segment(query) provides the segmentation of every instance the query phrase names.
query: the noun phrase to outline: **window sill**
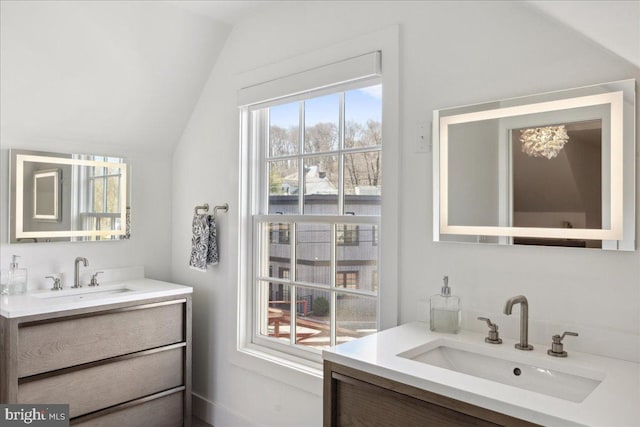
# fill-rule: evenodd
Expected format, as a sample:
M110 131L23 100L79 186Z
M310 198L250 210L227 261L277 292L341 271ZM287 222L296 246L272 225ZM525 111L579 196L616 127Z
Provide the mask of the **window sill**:
M234 352L231 362L237 366L269 378L318 396L322 397L323 376L322 365L318 363L313 362L253 344L250 344L245 346L237 348Z

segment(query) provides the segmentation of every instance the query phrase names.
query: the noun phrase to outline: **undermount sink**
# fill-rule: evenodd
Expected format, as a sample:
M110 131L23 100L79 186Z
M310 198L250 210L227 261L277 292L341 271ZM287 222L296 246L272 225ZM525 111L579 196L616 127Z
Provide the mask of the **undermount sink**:
M491 349L482 349L465 343L444 339L440 339L426 345L422 345L397 355L404 358L442 368L535 392L575 402L581 402L604 380L604 374L593 371L580 370L580 373L570 373L564 370L546 368L543 360L538 363L534 356L522 356L509 354L488 355Z
M109 285L102 287L99 286L93 287L73 288L33 294L34 297L44 299L59 301L63 299L68 300L85 300L98 299L117 294L134 291L135 290L123 285Z

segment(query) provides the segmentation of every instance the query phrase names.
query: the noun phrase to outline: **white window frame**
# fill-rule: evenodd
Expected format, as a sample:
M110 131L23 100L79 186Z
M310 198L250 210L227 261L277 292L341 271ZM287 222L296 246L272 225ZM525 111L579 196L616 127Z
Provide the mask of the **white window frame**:
M375 298L378 317L380 312L380 300L377 293L364 290L352 290L336 287L337 256L335 250L341 246L355 246L351 244L342 245L336 241L340 226L357 227L362 224L380 225L381 215L371 215L355 216L344 213L344 167L338 167L338 175L337 214L310 215L303 212L305 204L305 192L298 191L298 214L292 215L268 214L269 204L269 188L267 163L284 159L294 159L298 164L299 189L304 188L303 165L305 159L328 155L336 156L341 166L346 155L357 153L381 152L384 144L353 148L344 147L344 131L345 95L347 91L383 84L379 75L374 77L366 76L358 80L283 98L278 101L254 104L246 109L256 117L249 117L249 131L252 136L251 147L252 151L251 156L258 159L258 167L249 171L251 185L257 190L251 203L251 212L254 230L253 257L251 279L254 287L251 291L253 304L251 343L320 363L322 359L320 350L296 343L296 327L297 323L296 290L300 288L314 289L329 293L330 307L330 334L331 344L335 345L336 331L336 298L338 293L345 293L368 298ZM296 230L298 224L329 224L331 253L330 262L332 270L330 284L307 283L296 279L295 273L287 281L259 273L259 264L265 261L266 246L270 244L270 238L266 234L262 236L263 241L259 242L261 236L260 223L282 223L290 223L290 243L291 257L289 265L292 272L297 270ZM339 144L335 151L309 153L304 151L304 101L320 97L326 94L339 94ZM290 339L288 344L282 340L266 337L262 332L264 319L260 318L266 292L258 290L258 282L281 283L290 287L291 294ZM297 154L281 157L273 157L269 151L268 125L269 120L268 107L292 103L299 102L299 125L300 131ZM380 329L379 318L375 325ZM362 62L363 55L356 60ZM379 58L377 51L373 56Z
M382 197L382 223L379 236L381 248L379 282L379 298L381 302L379 313L380 331L398 324L398 298L397 294L398 274L398 227L399 221L398 204L400 143L399 120L399 26L393 26L386 29L355 38L348 41L237 75L234 84L239 93L238 107L246 106L242 100L242 89L256 86L264 82L275 82L284 76L304 77L304 72L310 70L321 70L324 66L376 51L381 51L383 96L382 115L384 120L382 157L385 176L384 191ZM248 108L240 109L239 129L241 146L240 155L240 175L238 253L237 344L229 356L234 364L274 379L285 382L318 395L322 393L322 371L320 363L252 343L253 310L251 306L253 282L251 272L254 264L253 255L251 203L258 189L252 187L248 175L248 170L255 170L259 166L257 158L249 156L250 140L248 121L249 117ZM286 97L292 92L280 94ZM310 91L318 86L306 88Z

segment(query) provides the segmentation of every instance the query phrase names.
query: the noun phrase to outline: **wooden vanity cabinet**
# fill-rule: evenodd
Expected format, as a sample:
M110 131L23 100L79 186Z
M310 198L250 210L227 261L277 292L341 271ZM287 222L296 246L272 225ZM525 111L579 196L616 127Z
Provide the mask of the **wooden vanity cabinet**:
M444 426L450 427L465 426L535 426L535 424L417 388L401 383L328 361L324 361L323 422L324 427L366 426L371 427L401 426L405 427Z
M191 422L191 294L45 314L12 318L0 317L0 403L69 404L71 425L88 426L163 426L170 427L189 426Z

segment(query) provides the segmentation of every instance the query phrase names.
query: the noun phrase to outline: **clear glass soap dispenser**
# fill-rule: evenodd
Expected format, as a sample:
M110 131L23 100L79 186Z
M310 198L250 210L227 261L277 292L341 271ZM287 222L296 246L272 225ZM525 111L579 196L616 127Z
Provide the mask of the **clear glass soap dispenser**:
M9 295L22 294L26 292L27 278L27 269L18 267L17 259L19 256L13 254L12 261L8 269L4 269L0 271L0 294L5 295Z
M441 293L431 296L430 301L430 330L435 332L456 333L459 331L461 321L460 300L457 296L451 295L451 289L448 285L448 276L443 276L444 285L441 289Z

